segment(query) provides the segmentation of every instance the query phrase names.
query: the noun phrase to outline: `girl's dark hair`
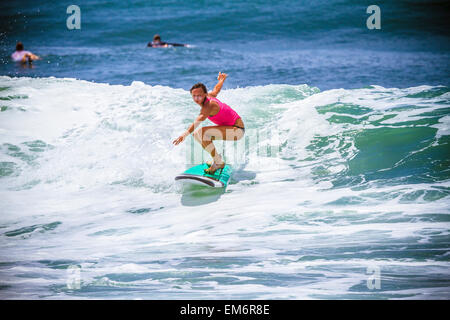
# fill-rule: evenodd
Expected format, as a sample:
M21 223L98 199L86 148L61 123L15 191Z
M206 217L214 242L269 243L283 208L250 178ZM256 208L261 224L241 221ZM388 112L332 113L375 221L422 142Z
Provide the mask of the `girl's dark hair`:
M207 89L205 85L202 83L196 83L195 86L194 84L190 90L191 94L193 90L197 88L202 88L205 94L206 92L207 94Z
M24 47L22 43L20 42L19 41L16 45L16 51L20 51L24 50Z

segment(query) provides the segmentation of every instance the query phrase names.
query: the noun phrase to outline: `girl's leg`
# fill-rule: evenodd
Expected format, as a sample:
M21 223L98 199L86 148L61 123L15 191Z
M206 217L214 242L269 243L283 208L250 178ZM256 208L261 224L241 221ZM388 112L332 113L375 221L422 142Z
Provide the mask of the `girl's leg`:
M210 173L214 173L217 169L222 168L225 166L221 156L217 152L213 142L213 140L222 140L235 141L239 140L243 137L244 133L242 129L232 126L206 126L208 127L203 127L194 132L194 138L202 145L203 149L207 151L212 157L214 161L210 169Z

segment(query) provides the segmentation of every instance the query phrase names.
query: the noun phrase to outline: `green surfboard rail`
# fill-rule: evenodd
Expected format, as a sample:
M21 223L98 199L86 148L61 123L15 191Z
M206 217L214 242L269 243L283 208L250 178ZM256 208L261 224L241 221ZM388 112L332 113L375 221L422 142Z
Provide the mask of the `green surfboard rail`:
M205 173L204 170L208 168L209 166L205 163L203 164L197 165L190 168L183 173L184 174L199 176L209 177L222 183L224 187L226 187L231 176L232 170L231 166L229 165L224 165L226 166L222 169L217 169L213 175Z

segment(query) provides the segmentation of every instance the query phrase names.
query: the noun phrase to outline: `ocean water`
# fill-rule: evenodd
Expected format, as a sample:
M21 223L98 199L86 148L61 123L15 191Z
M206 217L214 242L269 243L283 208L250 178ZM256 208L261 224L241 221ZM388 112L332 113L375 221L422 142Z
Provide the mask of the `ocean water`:
M381 30L369 30L365 24L369 15L365 11L372 1L316 1L288 0L274 1L264 0L242 1L149 1L141 0L123 1L85 0L76 2L81 12L81 30L69 30L66 25L68 4L62 2L20 0L0 3L0 74L14 76L73 78L105 83L130 85L134 81L142 81L147 84L189 89L193 83L201 81L211 88L215 83L215 75L220 71L230 74L224 88L231 88L273 84L307 84L324 90L339 88L359 88L373 84L389 87L405 88L420 85L449 85L450 65L450 23L447 17L450 7L448 1L377 1L381 11ZM31 68L21 68L9 61L17 41L22 41L27 49L41 56L42 60ZM165 41L191 44L190 48L150 49L145 47L157 32Z
M65 4L23 1L1 4L0 131L0 299L449 299L450 149L449 22L443 18L448 5L444 2L381 1L382 30L368 30L365 24L368 2L338 1L222 2L214 1L130 2L80 1L82 30L67 30ZM199 111L189 94L190 85L201 80L211 89L218 71L230 74L218 98L232 106L243 118L247 128L244 140L216 144L234 170L227 190L181 186L173 178L192 164L209 159L191 138L175 148L171 143L193 120ZM17 40L43 58L30 68L16 65L8 59ZM160 33L164 40L191 44L190 48L145 49L154 33Z

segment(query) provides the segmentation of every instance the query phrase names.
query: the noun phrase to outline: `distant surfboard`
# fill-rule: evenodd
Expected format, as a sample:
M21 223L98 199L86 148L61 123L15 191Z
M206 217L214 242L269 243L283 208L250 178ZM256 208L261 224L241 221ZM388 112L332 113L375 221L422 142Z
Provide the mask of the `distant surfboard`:
M204 169L207 169L209 166L205 163L192 167L181 174L176 176L175 180L185 183L195 184L200 185L207 186L215 188L221 188L226 187L231 176L232 169L231 166L227 165L222 169L219 169L215 171L214 175L211 175L204 172Z

